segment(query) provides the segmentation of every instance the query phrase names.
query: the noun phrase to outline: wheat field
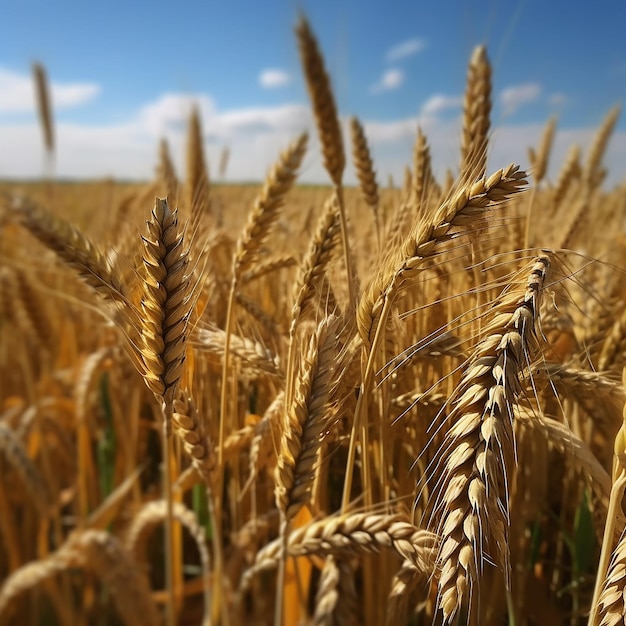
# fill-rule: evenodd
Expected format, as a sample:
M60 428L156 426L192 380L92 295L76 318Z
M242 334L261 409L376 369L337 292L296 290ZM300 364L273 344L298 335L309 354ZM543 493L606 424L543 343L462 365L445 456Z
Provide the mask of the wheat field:
M202 148L202 121L195 111L189 121L185 175L174 170L167 143L161 143L155 181L130 185L115 182L0 184L0 624L101 625L461 625L626 624L626 520L622 508L626 479L625 391L622 375L626 361L626 185L608 188L603 158L620 109L609 110L590 146L573 146L554 180L547 175L557 120L548 120L540 145L529 147L530 171L505 163L489 170L491 70L487 49L478 46L469 60L458 161L441 180L433 172L428 137L416 127L413 156L400 187L381 184L361 121L340 119L321 49L310 24L301 17L295 35L329 183L325 188L297 185L309 138L303 134L284 147L261 187L213 184ZM35 67L45 147L52 157L56 143L44 67ZM359 188L343 186L347 167L355 167Z

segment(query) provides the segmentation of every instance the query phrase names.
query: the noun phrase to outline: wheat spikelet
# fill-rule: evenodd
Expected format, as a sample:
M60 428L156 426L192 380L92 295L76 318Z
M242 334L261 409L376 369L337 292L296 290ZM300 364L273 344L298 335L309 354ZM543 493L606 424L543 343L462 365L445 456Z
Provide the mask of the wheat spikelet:
M485 46L477 46L473 52L468 69L466 89L464 98L460 172L462 177L472 181L485 175L486 166L488 137L490 128L491 98L491 69Z
M147 223L147 235L142 237L144 248L143 258L145 271L144 284L144 293L141 304L143 314L141 322L139 354L141 361L141 372L148 388L168 405L173 401L178 389L183 370L190 309L192 305L191 284L188 267L188 250L184 249L183 232L179 227L177 210L171 211L166 200L156 199L151 218Z
M309 95L311 99L324 159L324 165L334 185L340 187L345 166L345 159L342 135L335 102L329 78L325 68L324 60L315 37L306 18L301 16L296 27L296 32L301 60Z
M260 251L269 233L270 228L278 216L278 212L284 204L286 195L294 183L302 160L306 150L308 136L305 132L281 154L279 159L267 176L260 194L255 201L246 226L237 243L234 260L234 275L238 277L245 271L251 268L257 262Z
M475 589L484 558L484 546L491 548L494 561L509 575L507 486L514 454L513 414L512 407L521 391L517 375L532 360L535 326L538 315L542 291L550 264L547 255L534 261L521 296L518 289L505 293L492 312L492 320L485 330L485 336L470 359L461 382L450 400L452 410L449 417L452 425L442 444L442 456L436 461L442 477L438 483L434 514L438 519L437 527L442 539L437 560L440 570L438 604L443 612L444 620L450 623L460 608L466 593Z
M39 63L33 63L33 73L35 85L37 105L40 120L44 138L45 147L49 154L53 154L55 146L52 108L50 98L50 91L48 87L48 83L47 74L43 65Z

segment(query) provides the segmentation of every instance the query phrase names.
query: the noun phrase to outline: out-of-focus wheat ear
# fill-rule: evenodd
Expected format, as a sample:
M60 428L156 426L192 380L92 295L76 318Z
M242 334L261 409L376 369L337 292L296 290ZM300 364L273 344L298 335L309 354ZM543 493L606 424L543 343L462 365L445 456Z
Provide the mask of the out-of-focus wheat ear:
M53 157L55 149L55 143L53 119L52 107L46 70L42 64L35 62L32 67L35 87L38 113L43 133L44 144L50 157Z
M573 144L569 149L554 186L552 198L552 209L555 213L559 208L568 191L572 187L572 183L576 182L580 176L581 172L580 157L581 152L579 144Z
M75 533L55 552L42 559L27 564L14 572L5 580L0 592L0 618L7 615L11 602L24 592L35 587L40 583L66 570L73 568L80 568L94 573L110 595L112 602L123 622L129 626L140 623L147 626L160 626L161 620L150 590L147 578L138 568L136 563L122 546L117 538L105 531L89 530Z
M533 211L535 202L535 198L538 187L545 176L547 171L548 162L556 127L556 118L552 117L548 122L543 133L538 154L533 148L529 148L529 159L533 172L535 184L532 189L527 211L524 241L524 248L529 248L531 244L531 234L533 219Z
M210 191L210 182L207 163L205 157L203 134L200 113L196 105L191 110L187 134L186 157L186 171L183 209L190 214L200 213L203 217L210 208L210 204L208 200ZM171 206L174 206L170 201Z
M219 177L222 182L225 181L226 177L227 170L230 157L230 149L228 146L224 146L221 152L218 171Z
M356 117L352 117L350 122L354 163L362 195L367 205L373 210L377 240L380 249L379 193L377 180L368 144L363 127L360 122Z
M192 305L192 282L189 273L189 251L183 239L183 229L179 226L177 210L172 211L165 200L157 198L150 218L147 222L147 234L143 236L144 290L141 306L143 314L141 319L139 352L143 366L142 374L147 385L160 400L170 407L177 394L184 366L186 343L189 330L189 318Z
M414 208L413 218L419 218L426 212L427 204L427 200L431 191L430 187L434 181L432 170L430 151L427 140L419 126L414 147L413 156L413 168L411 202Z
M26 491L30 496L41 518L48 518L53 513L53 500L49 489L40 472L28 455L21 442L11 428L0 422L0 454L19 476Z
M532 174L536 185L540 184L546 174L556 128L556 118L552 116L547 123L544 129L539 147L537 153L533 148L529 148L529 160L532 170Z
M334 97L329 77L326 70L324 60L315 36L305 16L300 16L296 29L296 33L300 54L301 62L309 95L311 99L319 137L323 153L324 165L334 185L340 187L345 166L345 158L342 134Z
M493 308L490 321L484 331L485 335L470 358L461 381L449 400L451 426L430 469L432 480L436 483L432 501L433 513L432 520L441 539L437 560L440 573L437 603L443 614L444 623L452 623L468 594L472 603L477 597L486 550L495 564L503 570L507 586L510 578L508 485L515 460L514 419L513 407L522 391L519 380L520 372L531 364L537 352L536 328L543 290L550 270L550 258L544 255L537 258L530 269L525 285L504 292Z
M491 67L487 54L485 46L481 45L474 48L468 69L466 87L464 98L460 172L461 179L472 181L483 176L486 171L487 150L490 125L491 101Z
M211 442L203 421L200 417L193 398L185 391L180 389L173 403L172 423L174 432L181 442L193 465L198 471L206 486L213 487L215 480L215 467L216 463L214 451L211 447Z
M128 305L125 286L105 254L87 237L69 223L53 215L37 204L29 199L16 196L11 197L1 196L0 203L6 201L17 221L37 239L77 272L81 279L97 293L106 299L121 304Z
M315 609L312 624L316 626L332 626L336 624L351 626L357 623L359 611L359 597L356 590L354 579L354 571L348 559L338 559L329 555L326 560L321 573L315 600Z
M582 180L586 184L590 191L594 189L598 180L598 173L600 169L602 159L606 151L607 146L620 114L621 110L621 106L615 106L608 112L595 136L582 170Z
M308 134L304 133L295 141L280 155L279 159L268 174L261 191L255 201L244 230L238 239L234 260L234 272L236 277L253 266L257 262L259 254L268 235L271 227L279 215L279 211L284 204L286 196L296 180L299 168L306 151L308 139Z
M310 98L311 99L319 137L322 148L324 165L337 191L338 202L344 251L344 261L346 269L350 307L352 311L356 306L356 294L355 271L351 260L347 221L343 199L342 180L345 163L345 157L342 133L336 105L329 78L325 68L324 60L315 37L306 18L301 16L296 27L296 32L300 53L301 62Z
M164 500L157 500L146 503L133 517L128 528L125 533L124 542L126 548L140 565L147 560L146 556L148 539L151 532L166 520L168 505ZM195 513L179 502L175 502L173 506L173 516L189 533L196 543L202 566L205 597L205 621L209 614L208 607L210 603L210 556L206 541L206 534L204 529L199 523Z
M177 199L179 187L179 183L171 157L169 147L168 141L164 138L160 140L159 149L159 162L157 170L157 175L158 181L163 187L166 193L167 200L169 205L175 207L177 206Z

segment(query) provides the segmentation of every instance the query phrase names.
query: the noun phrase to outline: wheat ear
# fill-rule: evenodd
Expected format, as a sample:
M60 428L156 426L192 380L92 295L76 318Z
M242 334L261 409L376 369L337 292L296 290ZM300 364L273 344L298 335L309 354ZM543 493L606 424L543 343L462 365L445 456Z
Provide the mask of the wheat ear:
M618 105L609 111L603 121L595 136L582 170L582 179L590 191L597 186L597 177L602 159L606 150L610 138L620 114L621 108Z
M473 180L484 176L486 168L488 137L490 128L491 98L491 67L485 47L481 45L475 48L471 57L467 75L466 89L464 98L460 172L462 179Z
M173 207L177 206L177 197L179 188L179 184L175 169L170 154L169 145L166 139L161 139L159 146L159 163L157 171L157 175L159 182L165 187L168 204ZM188 206L187 210L191 209Z
M301 16L296 27L296 34L299 47L301 62L313 110L324 159L324 165L336 189L340 219L350 305L351 310L356 304L355 274L351 260L347 224L343 199L342 180L345 164L345 157L342 133L332 88L325 66L324 60L313 32L305 17Z
M139 350L142 364L141 372L148 387L166 405L171 406L179 387L184 365L186 345L189 329L189 320L192 304L192 283L189 270L188 250L183 238L183 229L179 226L177 210L172 211L166 200L157 198L150 218L147 222L147 234L143 236L144 290L141 306L143 313L141 322Z
M351 134L352 140L353 159L363 198L372 211L374 216L375 228L378 247L380 249L380 240L379 197L378 185L366 136L363 128L359 120L354 116L350 121Z
M417 570L427 576L432 575L438 540L437 536L412 524L402 515L351 513L312 522L291 532L287 548L289 556L324 555L348 556L379 552L383 549L388 549L414 564ZM246 590L257 573L278 567L282 549L281 540L277 539L257 552L254 565L244 574L240 583L240 591Z
M549 157L556 127L556 118L551 118L547 124L542 137L538 153L535 152L533 148L529 148L529 158L533 172L535 184L532 189L527 212L524 243L524 248L530 247L533 210L535 201L536 190L546 174Z
M517 289L504 293L492 312L492 319L485 329L485 338L480 342L470 360L460 383L450 399L451 411L449 418L452 425L445 437L434 471L438 478L434 508L434 514L441 539L437 560L440 570L438 604L447 623L451 623L468 591L475 591L484 558L483 550L485 545L496 551L490 555L504 571L507 581L509 576L508 531L508 482L514 455L513 406L521 392L518 374L533 358L535 339L535 325L538 317L542 291L549 271L550 263L548 256L541 256L533 263L522 295Z
M88 530L73 535L55 552L44 559L27 564L11 574L0 589L0 615L6 612L10 602L26 590L34 587L40 582L68 569L78 567L93 572L108 589L118 612L123 621L130 626L139 623L148 626L158 626L162 623L151 595L147 579L138 569L137 565L115 537L104 531Z
M526 183L525 173L513 164L508 167L471 184L465 184L432 215L428 215L414 226L410 234L392 255L382 270L376 273L361 298L357 312L357 328L367 351L366 361L350 439L343 494L342 511L346 512L350 497L357 440L361 436L363 449L367 450L367 429L363 427L367 410L367 404L373 378L376 353L384 338L387 320L393 305L406 286L419 275L425 260L434 256L440 251L441 245L456 235L465 231L468 225L475 224L482 219L487 208L496 203L500 203L523 188Z
M186 157L186 170L184 204L185 211L196 213L208 211L209 206L206 200L209 194L210 183L204 148L204 141L200 114L198 109L195 105L191 110L187 134Z
M119 303L128 304L125 295L125 287L106 256L91 240L69 223L53 215L31 200L15 196L10 199L10 205L19 223L37 239L77 272L82 280L97 293L107 299Z

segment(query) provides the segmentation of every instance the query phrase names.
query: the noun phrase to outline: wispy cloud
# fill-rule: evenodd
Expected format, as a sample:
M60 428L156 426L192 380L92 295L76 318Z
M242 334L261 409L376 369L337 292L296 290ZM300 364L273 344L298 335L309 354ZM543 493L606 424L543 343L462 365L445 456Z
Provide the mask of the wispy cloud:
M389 91L397 89L404 83L404 73L402 70L395 68L390 68L384 72L379 81L370 87L370 93L380 93L385 91Z
M422 105L421 114L427 116L437 115L446 110L460 107L463 101L461 96L448 96L440 94L435 94L427 99L425 103Z
M21 74L4 68L0 68L0 113L28 113L35 111L36 103L33 80L30 75ZM53 82L50 87L53 110L60 110L79 106L95 98L101 91L100 86L94 83L59 83Z
M413 38L399 43L388 50L386 54L386 60L389 62L394 62L414 55L422 51L426 48L426 41L423 39L417 38Z
M273 68L266 68L259 75L259 82L262 87L267 88L276 88L285 85L290 82L290 75L284 70Z
M541 88L539 84L535 83L526 83L520 85L512 86L505 89L500 93L500 100L504 108L505 115L509 115L513 113L523 105L537 100L541 93Z

